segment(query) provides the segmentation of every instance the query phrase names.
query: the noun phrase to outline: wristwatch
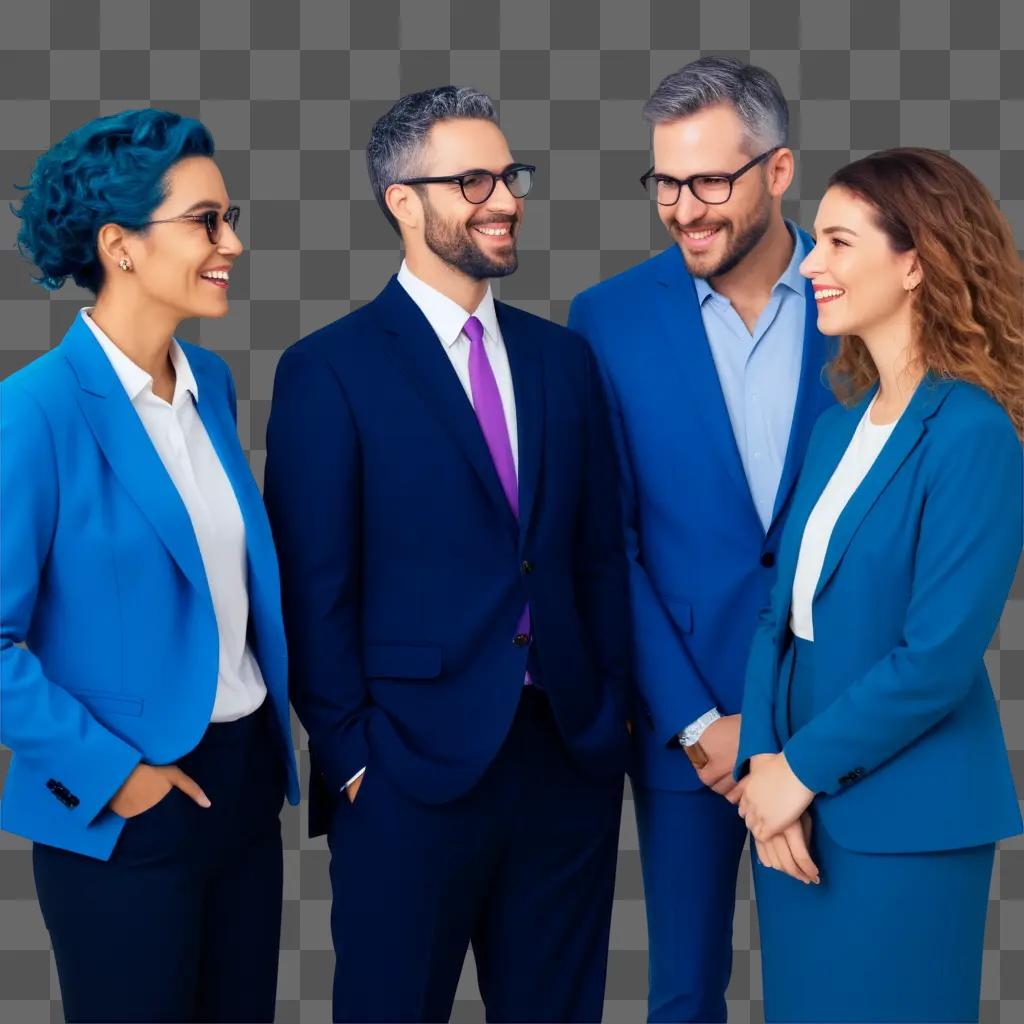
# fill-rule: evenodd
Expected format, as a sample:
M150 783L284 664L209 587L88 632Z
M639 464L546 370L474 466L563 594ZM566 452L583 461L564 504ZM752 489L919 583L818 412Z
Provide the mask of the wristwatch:
M712 708L678 734L678 740L684 752L695 768L699 769L705 766L709 759L704 749L699 742L701 736L708 726L722 717L717 708Z

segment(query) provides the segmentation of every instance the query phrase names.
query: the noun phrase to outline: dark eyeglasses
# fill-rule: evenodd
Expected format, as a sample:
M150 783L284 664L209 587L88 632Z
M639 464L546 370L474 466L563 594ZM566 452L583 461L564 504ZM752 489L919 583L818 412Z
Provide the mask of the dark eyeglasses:
M167 219L151 220L147 224L169 223L179 221L204 222L210 244L216 244L219 240L221 231L219 226L223 222L228 223L232 230L236 232L241 210L238 206L229 206L222 216L218 210L212 209L201 213L189 214Z
M710 205L717 205L727 202L731 197L734 182L751 168L762 162L781 147L776 146L754 158L738 170L728 174L699 174L680 180L668 175L654 174L653 167L639 179L651 198L657 201L659 205L671 206L678 202L683 186L687 186L698 201Z
M481 204L491 196L499 180L503 181L514 198L524 198L531 190L537 166L525 164L514 164L498 174L482 169L475 169L460 174L448 176L411 178L398 181L394 184L410 185L436 183L458 183L465 199L472 204Z

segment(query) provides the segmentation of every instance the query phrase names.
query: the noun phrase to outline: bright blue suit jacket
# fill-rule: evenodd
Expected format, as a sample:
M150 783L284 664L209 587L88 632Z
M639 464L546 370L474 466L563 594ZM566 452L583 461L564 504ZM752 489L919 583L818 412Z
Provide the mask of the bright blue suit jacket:
M479 779L504 742L521 695L529 650L513 641L524 602L530 602L535 667L569 751L583 769L597 776L612 777L625 769L629 634L626 573L614 453L600 379L586 343L565 328L498 301L495 306L513 377L519 440L519 522L511 511L471 404L438 338L419 308L394 276L375 300L291 346L278 364L269 428L264 494L280 556L293 703L309 734L311 760L310 831L321 832L345 782L361 768L385 772L402 790L427 803L456 799Z
M726 715L740 712L745 665L757 619L775 575L775 554L791 493L814 421L835 400L821 378L831 342L818 332L812 288L808 282L802 365L792 429L772 521L766 535L751 496L702 319L694 283L675 244L653 258L579 294L572 303L568 324L590 341L602 373L610 406L623 486L635 650L635 674L640 706L635 729L632 775L645 785L670 790L695 790L703 784L676 742L676 734L715 704Z
M849 410L838 405L821 417L814 431L780 547L778 579L760 623L749 659L736 778L744 773L753 754L783 750L796 776L818 794L815 803L822 824L842 846L867 852L906 852L959 848L991 842L1020 832L1022 823L998 712L983 660L1010 589L1022 547L1022 450L1007 413L980 388L965 382L938 381L930 375L922 381L879 456L836 522L813 600L814 717L791 736L787 715L786 637L797 558L806 520L846 449L877 385Z
M217 625L202 560L187 511L105 353L79 314L59 345L0 384L0 737L14 752L0 808L0 827L25 837L101 859L109 858L125 820L105 806L138 762L166 765L197 745L209 723L216 690L219 658ZM235 431L235 391L226 363L211 352L180 341L199 386L198 412L237 496L246 530L250 608L249 640L268 687L282 743L267 755L287 760L289 801L298 802L298 781L291 741L287 695L287 663L276 558L262 500Z

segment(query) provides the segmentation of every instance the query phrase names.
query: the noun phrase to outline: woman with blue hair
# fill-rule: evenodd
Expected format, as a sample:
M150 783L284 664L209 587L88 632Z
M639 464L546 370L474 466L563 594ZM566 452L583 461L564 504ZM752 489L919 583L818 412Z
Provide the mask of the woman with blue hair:
M19 209L19 250L40 268L39 285L54 291L68 278L94 293L57 346L0 383L0 676L0 739L14 751L0 813L0 826L33 841L33 865L40 907L51 936L67 1019L117 1021L271 1021L274 1014L282 897L281 805L298 801L298 788L287 706L287 664L276 558L262 500L238 440L234 383L224 360L173 335L182 319L226 315L231 268L243 250L208 130L197 120L150 108L100 117L75 130L39 157Z

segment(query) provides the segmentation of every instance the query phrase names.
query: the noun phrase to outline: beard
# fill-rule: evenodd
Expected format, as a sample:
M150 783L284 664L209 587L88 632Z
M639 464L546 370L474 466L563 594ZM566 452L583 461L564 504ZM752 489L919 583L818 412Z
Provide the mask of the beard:
M507 253L497 257L491 257L484 253L472 235L472 228L468 225L445 220L437 213L424 194L423 201L425 213L424 240L428 248L444 262L475 280L504 277L513 273L518 269L518 258L514 239ZM515 219L481 223L505 223L511 232L515 226Z
M705 279L720 277L730 272L751 252L765 235L770 225L772 205L770 196L765 193L758 205L746 220L738 224L728 223L721 228L728 234L726 249L717 264L709 265L703 262L692 262L692 257L681 247L687 268L692 276Z

